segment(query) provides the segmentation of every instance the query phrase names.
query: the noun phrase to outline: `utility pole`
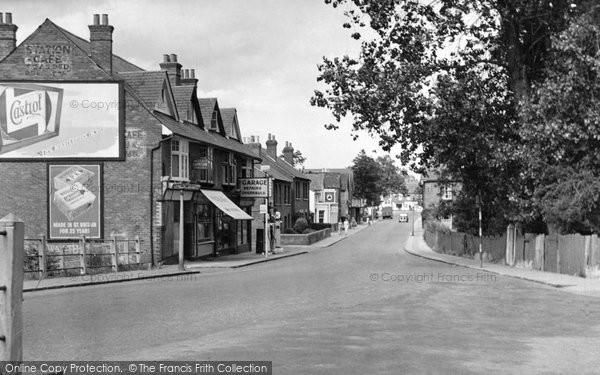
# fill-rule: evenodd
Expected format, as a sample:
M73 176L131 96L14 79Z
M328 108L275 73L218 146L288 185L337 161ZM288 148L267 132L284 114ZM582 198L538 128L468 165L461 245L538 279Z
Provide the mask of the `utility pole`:
M416 207L412 206L410 208L412 214L411 217L412 226L411 231L411 236L415 237L414 236L414 224L415 208Z
M479 249L480 263L480 267L483 268L482 251L482 205L481 194L480 191L476 198L476 203L478 207L479 228Z

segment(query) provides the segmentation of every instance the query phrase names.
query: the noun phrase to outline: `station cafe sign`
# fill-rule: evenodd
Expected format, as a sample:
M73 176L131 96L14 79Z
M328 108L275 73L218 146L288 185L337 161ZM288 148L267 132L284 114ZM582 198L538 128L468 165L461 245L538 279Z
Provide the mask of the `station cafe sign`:
M241 198L263 198L269 196L270 184L270 178L239 178L240 194Z

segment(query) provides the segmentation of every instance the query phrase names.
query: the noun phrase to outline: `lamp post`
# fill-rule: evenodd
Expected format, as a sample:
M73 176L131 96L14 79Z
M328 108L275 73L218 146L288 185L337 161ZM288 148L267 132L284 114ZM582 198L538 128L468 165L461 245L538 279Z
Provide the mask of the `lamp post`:
M476 198L476 203L478 207L479 230L479 247L480 265L481 269L483 267L482 252L482 207L481 194L480 191Z
M411 223L412 221L411 230L411 236L415 237L414 236L414 219L415 213L414 215L415 209L415 207L413 206L410 207L411 213Z

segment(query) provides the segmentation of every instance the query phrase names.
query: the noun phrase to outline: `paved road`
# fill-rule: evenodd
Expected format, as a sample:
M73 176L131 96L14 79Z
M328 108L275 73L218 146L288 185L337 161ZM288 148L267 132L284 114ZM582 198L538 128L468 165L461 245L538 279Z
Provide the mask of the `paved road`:
M239 269L204 273L187 280L142 281L65 290L29 293L25 295L25 358L43 360L103 359L236 360L273 360L275 374L389 374L412 373L597 373L600 369L600 300L566 293L546 286L424 260L403 253L402 246L410 232L410 225L391 220L380 222L333 246L304 255Z

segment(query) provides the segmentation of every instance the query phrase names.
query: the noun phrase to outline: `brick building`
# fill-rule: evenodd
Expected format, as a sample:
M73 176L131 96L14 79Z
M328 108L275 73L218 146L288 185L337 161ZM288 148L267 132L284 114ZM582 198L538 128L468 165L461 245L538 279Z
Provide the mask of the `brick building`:
M12 212L25 222L26 237L47 236L50 243L67 244L85 236L99 241L140 236L143 263L169 262L177 258L179 246L183 246L187 257L250 250L252 200L242 199L236 186L238 176L252 176L253 164L258 158L232 134L228 136L216 99L207 104L196 97L197 85L193 70L183 69L176 55L164 55L158 71L147 71L112 53L112 27L105 16L94 15L88 42L48 20L16 47L17 26L12 23L12 16L9 12L0 22L0 180L0 217Z

